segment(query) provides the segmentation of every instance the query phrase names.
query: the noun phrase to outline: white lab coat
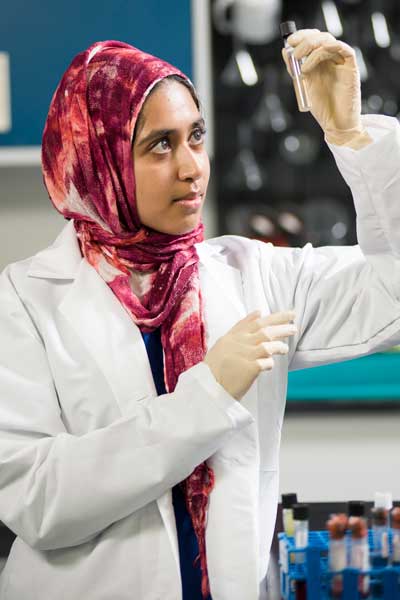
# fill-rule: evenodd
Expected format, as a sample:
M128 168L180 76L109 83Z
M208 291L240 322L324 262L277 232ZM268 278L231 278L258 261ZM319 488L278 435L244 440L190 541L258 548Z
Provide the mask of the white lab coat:
M339 167L352 188L358 216L359 247L286 249L235 236L225 236L197 244L208 347L248 313L258 308L265 314L294 307L300 334L290 342L290 355L277 357L273 371L262 373L239 404L214 379L208 367L202 362L180 376L175 392L158 398L141 333L105 283L80 255L72 222L67 225L53 246L4 270L0 287L0 517L17 535L0 582L0 600L181 600L178 544L170 489L207 458L214 471L216 483L210 498L206 536L209 575L213 600L255 600L262 597L278 497L278 456L288 368L303 368L363 355L400 342L399 265L400 230L400 128L393 118L365 117L375 143L360 151L333 148Z

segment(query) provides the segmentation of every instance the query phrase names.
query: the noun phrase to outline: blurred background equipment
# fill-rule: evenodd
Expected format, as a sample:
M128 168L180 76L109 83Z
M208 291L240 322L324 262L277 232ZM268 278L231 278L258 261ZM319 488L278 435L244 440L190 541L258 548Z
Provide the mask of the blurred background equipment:
M223 35L227 34L244 42L255 44L269 44L276 36L276 27L279 22L281 11L281 0L215 0L213 4L213 16L216 29Z
M285 245L303 245L310 240L315 246L356 243L355 216L351 195L335 166L320 129L310 114L302 114L298 110L291 80L281 59L282 41L279 28L280 22L294 20L298 28L318 28L344 40L355 48L361 75L364 113L376 113L399 117L400 81L400 4L394 0L314 0L301 4L293 0L209 0L212 47L212 77L214 128L214 182L218 232L245 235ZM271 216L282 214L282 207L288 204L295 208L296 217L301 224L294 235L286 234ZM274 226L267 226L266 215Z

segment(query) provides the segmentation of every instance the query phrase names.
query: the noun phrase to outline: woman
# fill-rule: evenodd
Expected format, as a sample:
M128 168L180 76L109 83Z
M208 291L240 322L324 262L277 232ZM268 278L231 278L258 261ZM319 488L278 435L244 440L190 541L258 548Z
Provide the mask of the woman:
M112 41L97 43L74 59L53 96L43 138L43 176L53 204L69 221L54 245L28 260L9 266L1 277L0 518L18 535L0 581L1 600L65 598L69 600L176 599L255 600L263 596L278 495L278 453L288 370L356 357L399 342L397 197L400 190L398 124L393 118L360 117L359 81L353 50L328 34L306 29L289 38L299 58L308 57L305 66L314 114L326 135L341 171L352 188L358 214L360 248L285 249L230 235L204 242L201 215L210 169L204 146L204 124L193 85L177 69L126 44Z

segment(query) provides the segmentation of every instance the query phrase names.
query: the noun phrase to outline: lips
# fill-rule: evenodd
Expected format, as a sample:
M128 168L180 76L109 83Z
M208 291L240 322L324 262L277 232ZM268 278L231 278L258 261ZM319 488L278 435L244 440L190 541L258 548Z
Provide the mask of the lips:
M202 197L202 195L200 191L196 191L198 192L193 192L175 199L174 198L174 202L185 201L189 201L187 202L194 201L200 201Z
M192 214L197 213L201 209L202 203L202 196L199 192L197 195L191 194L187 196L177 199L174 202L180 209L185 211L187 215L188 214Z

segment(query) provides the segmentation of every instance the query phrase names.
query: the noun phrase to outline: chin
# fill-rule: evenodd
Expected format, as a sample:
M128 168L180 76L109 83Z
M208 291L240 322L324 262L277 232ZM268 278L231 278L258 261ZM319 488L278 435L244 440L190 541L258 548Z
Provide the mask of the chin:
M200 223L200 219L193 224L189 226L181 228L175 232L175 235L182 235L187 233L197 228Z
M165 227L161 225L156 228L157 231L168 234L173 235L183 235L197 228L201 221L201 218L191 219L191 223L189 220L185 223L177 224L175 227L170 225Z

